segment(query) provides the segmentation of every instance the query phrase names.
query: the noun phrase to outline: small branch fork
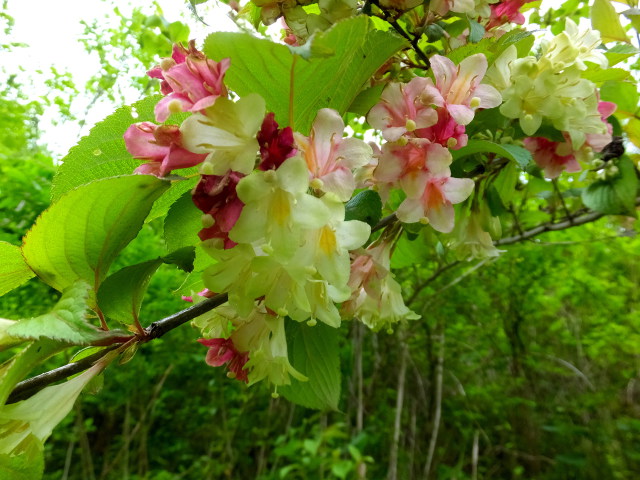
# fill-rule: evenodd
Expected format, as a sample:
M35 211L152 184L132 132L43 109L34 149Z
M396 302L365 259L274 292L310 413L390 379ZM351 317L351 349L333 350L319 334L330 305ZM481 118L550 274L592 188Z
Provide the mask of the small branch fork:
M112 345L100 351L77 361L33 377L18 383L8 398L7 403L13 403L30 397L47 386L88 369L98 361L110 352L121 346L119 345ZM159 338L168 332L223 304L227 301L227 293L209 298L190 307L151 324L144 331L144 335L128 337L125 339L130 342L144 343Z
M121 343L111 345L101 351L77 361L33 377L18 383L6 402L11 403L28 398L47 386L81 372L89 368L108 353L128 342L145 343L161 337L168 332L225 303L229 298L226 293L217 295L151 324L144 330L144 334L130 337L118 338ZM509 245L521 242L546 232L562 230L592 222L602 218L605 214L597 212L590 212L573 216L556 223L549 222L538 226L514 236L504 238L495 242L495 246ZM443 273L459 263L455 262L451 264L443 266L424 282L418 286L408 303L412 303L420 291ZM380 220L377 225L372 228L372 233L394 224L398 220L394 213ZM634 204L640 205L640 196Z

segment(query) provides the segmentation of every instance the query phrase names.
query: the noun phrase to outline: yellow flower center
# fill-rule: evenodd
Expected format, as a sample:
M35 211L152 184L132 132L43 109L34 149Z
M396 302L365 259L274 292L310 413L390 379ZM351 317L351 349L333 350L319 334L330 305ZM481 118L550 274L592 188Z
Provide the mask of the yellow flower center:
M324 226L321 230L320 234L319 243L320 249L327 255L332 253L337 250L337 243L335 234L333 230L329 226Z

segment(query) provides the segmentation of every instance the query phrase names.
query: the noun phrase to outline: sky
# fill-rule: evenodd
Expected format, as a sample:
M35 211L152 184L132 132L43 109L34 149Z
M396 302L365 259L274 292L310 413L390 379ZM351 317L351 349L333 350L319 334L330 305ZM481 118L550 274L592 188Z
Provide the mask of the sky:
M98 56L86 52L79 40L85 27L80 24L81 20L90 21L97 18L105 18L113 10L113 5L117 5L123 13L131 11L133 7L149 5L150 2L137 0L131 1L75 0L9 0L7 11L16 21L9 41L27 44L26 48L16 48L11 52L0 52L0 62L8 74L24 70L23 76L37 80L27 95L33 98L46 93L46 86L37 82L43 82L44 76L36 74L38 70L48 72L52 64L60 72L70 72L76 85L83 86L100 66ZM80 131L76 122L56 124L56 109L48 109L38 123L43 133L42 141L54 155L54 159L61 159L82 135L86 135L90 127L113 112L116 106L108 102L99 102L90 109L86 117L86 126ZM191 36L201 42L210 31L236 31L236 27L223 10L201 9L209 28L194 20L186 4L180 0L157 0L168 22L179 20L191 26ZM89 99L77 98L72 106L75 114L84 118ZM132 97L127 102L132 102L138 99L136 91L132 90Z

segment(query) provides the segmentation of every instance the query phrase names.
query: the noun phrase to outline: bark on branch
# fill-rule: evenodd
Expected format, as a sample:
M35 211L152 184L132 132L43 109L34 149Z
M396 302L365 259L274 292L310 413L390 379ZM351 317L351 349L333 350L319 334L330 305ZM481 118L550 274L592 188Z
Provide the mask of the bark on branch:
M92 355L58 368L33 377L18 383L8 398L7 404L16 402L30 397L47 386L81 372L89 368L108 353L119 346L115 344ZM183 310L151 324L145 330L145 335L138 337L138 343L144 343L159 338L171 330L190 321L203 314L221 305L227 301L227 293L214 296Z

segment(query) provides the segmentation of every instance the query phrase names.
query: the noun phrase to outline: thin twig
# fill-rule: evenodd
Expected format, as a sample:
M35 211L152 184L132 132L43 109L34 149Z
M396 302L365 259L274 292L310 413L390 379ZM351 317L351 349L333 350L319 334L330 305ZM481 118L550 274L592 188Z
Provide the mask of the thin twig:
M558 231L596 221L606 215L600 212L591 212L579 216L563 220L563 221L555 223L551 222L543 224L526 231L521 234L510 237L506 237L493 243L497 246L508 245L520 242L549 231ZM640 204L640 198L636 200L636 204Z
M118 346L113 345L83 359L44 373L18 383L8 398L7 403L13 403L30 397L47 386L81 372L89 368L108 353ZM159 338L171 330L221 305L227 301L227 294L219 294L163 319L154 322L144 330L145 336L138 337L141 344Z

